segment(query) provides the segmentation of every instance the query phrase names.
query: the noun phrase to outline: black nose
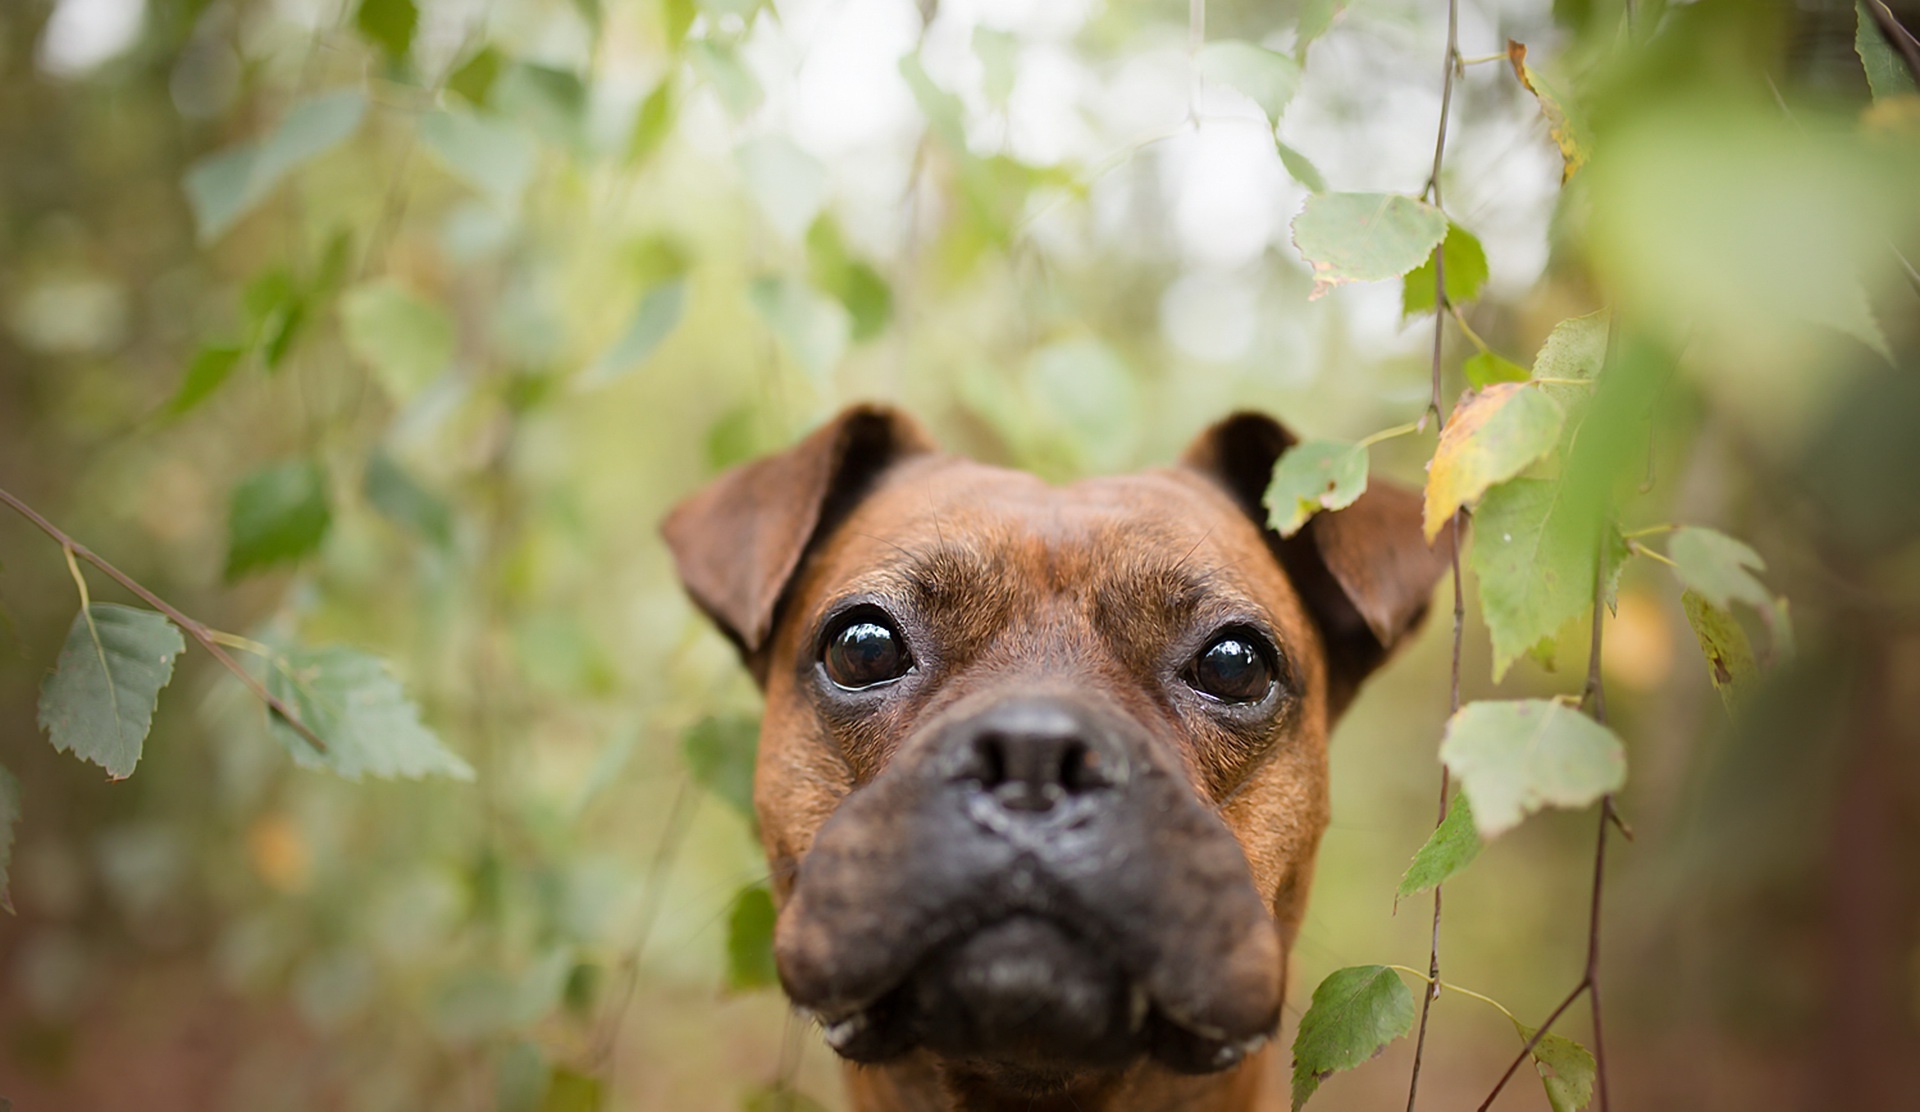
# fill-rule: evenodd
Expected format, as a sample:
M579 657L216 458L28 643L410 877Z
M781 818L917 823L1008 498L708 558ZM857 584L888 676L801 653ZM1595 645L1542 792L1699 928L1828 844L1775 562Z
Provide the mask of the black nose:
M960 724L951 743L954 748L953 779L973 785L1010 811L1046 813L1066 799L1116 785L1125 774L1124 757L1118 746L1108 739L1091 716L1063 700L1037 699L1000 704Z

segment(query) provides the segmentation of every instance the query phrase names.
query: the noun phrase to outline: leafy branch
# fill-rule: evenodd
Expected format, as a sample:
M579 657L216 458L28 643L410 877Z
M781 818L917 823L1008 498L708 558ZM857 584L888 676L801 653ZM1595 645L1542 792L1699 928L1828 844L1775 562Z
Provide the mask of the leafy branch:
M1447 40L1443 62L1443 93L1435 140L1432 170L1424 192L1434 206L1443 209L1441 182L1454 79L1463 62L1458 47L1458 1L1449 0ZM1433 904L1426 992L1423 997L1409 1081L1408 1112L1415 1109L1432 1004L1441 992L1440 940L1443 906L1443 884L1433 886ZM1460 514L1457 510L1450 517L1450 571L1453 601L1449 701L1449 717L1459 712L1461 704L1461 680L1465 605L1460 562L1461 529ZM1442 362L1445 319L1452 308L1445 285L1445 242L1434 249L1434 318L1431 363L1431 394L1427 415L1443 430L1442 395ZM1447 821L1452 791L1450 770L1442 763L1436 833ZM1485 350L1475 335L1474 342Z
M240 639L213 629L182 612L62 530L27 504L6 490L0 488L0 501L60 544L79 585L84 613L90 614L90 602L74 559L84 560L165 616L195 641L212 657L235 676L274 714L318 752L327 753L328 745L286 702L274 694L226 651L222 644L239 644Z
M1530 1057L1560 1017L1584 992L1590 1002L1593 1031L1593 1053L1596 1065L1595 1086L1600 1112L1609 1112L1602 1002L1598 979L1600 956L1600 931L1606 852L1610 827L1620 823L1612 791L1602 796L1599 826L1595 847L1589 910L1587 946L1582 978L1528 1039L1479 1107L1479 1112L1486 1112L1522 1063ZM1594 721L1604 727L1608 721L1601 667L1603 649L1607 561L1604 549L1598 555L1592 595L1591 635L1587 676L1582 701Z

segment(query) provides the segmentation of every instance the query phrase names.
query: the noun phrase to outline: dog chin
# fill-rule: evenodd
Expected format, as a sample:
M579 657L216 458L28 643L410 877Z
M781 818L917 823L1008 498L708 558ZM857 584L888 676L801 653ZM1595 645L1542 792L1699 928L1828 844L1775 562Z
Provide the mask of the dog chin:
M1146 991L1097 945L1051 917L1021 914L993 923L939 947L925 957L896 988L868 1006L831 1020L822 1019L828 1043L846 1059L880 1064L921 1048L945 1060L988 1070L1012 1088L1033 1094L1066 1087L1085 1074L1119 1070L1146 1056L1182 1073L1206 1073L1234 1066L1266 1042L1271 1029L1247 1033L1197 1031L1176 1022L1155 1006Z

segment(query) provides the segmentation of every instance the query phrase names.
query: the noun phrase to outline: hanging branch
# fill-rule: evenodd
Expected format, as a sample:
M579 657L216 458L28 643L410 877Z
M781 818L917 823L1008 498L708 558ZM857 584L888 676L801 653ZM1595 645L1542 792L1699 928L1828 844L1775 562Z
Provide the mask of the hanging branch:
M1424 192L1436 208L1442 208L1441 180L1454 79L1462 63L1458 47L1458 0L1449 0L1447 40L1443 71L1443 96L1436 136L1432 170ZM1431 1007L1441 990L1439 954L1443 885L1434 885L1427 989L1424 993L1409 1084L1407 1112L1414 1112ZM1437 432L1444 425L1442 409L1442 364L1444 325L1450 307L1446 299L1444 237L1434 250L1435 291L1429 415L1435 422ZM1460 710L1464 611L1464 599L1460 563L1461 526L1458 511L1450 520L1453 611L1449 716ZM1451 790L1449 770L1442 764L1436 829L1447 819Z
M222 647L221 641L232 639L183 613L60 529L32 508L4 489L0 489L0 502L12 509L60 544L65 552L94 566L169 619L191 637L215 659L243 682L270 710L318 751L325 754L329 747L286 703L269 691Z
M1557 1020L1584 993L1589 999L1593 1029L1593 1051L1596 1068L1595 1090L1599 1112L1610 1112L1601 995L1598 982L1603 885L1609 828L1622 823L1614 807L1614 796L1610 793L1602 797L1591 887L1586 956L1581 980L1538 1027L1480 1105L1477 1112L1486 1112L1522 1063L1526 1061ZM1601 671L1607 568L1604 533L1599 542L1592 602L1592 627L1588 673L1582 701L1586 711L1603 727L1608 721Z

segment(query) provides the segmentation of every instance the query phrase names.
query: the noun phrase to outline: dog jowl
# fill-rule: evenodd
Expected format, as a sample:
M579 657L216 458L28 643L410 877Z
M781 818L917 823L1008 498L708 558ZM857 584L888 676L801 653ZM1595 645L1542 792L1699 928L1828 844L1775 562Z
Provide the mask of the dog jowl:
M1260 495L1291 435L1265 416L1238 414L1202 434L1176 467L1061 486L939 452L915 423L890 409L849 409L795 447L724 474L673 511L664 530L688 593L738 647L767 698L754 799L780 905L774 949L782 986L850 1063L850 1092L858 1108L1237 1108L1259 1099L1319 839L1327 821L1326 736L1359 684L1420 621L1447 554L1422 542L1413 492L1376 481L1364 497L1286 540L1264 529Z

